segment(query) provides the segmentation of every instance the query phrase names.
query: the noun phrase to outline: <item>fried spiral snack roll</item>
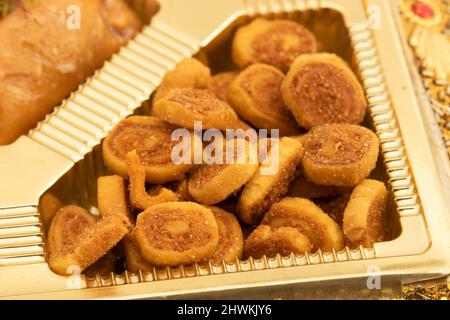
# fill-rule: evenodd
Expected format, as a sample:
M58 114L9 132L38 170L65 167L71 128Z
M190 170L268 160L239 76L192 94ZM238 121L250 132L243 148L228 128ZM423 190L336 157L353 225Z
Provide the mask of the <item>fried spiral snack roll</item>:
M269 20L258 18L249 24L238 29L233 40L232 47L232 53L233 59L237 65L243 68L251 64L260 63L268 64L278 68L284 72L288 71L292 63L296 57L302 54L316 52L317 46L315 38L311 32L301 25L295 22L287 20Z
M233 107L240 117L246 120L257 128L274 129L280 129L280 136L290 135L294 135L298 133L298 128L294 118L285 104L282 98L281 91L281 85L285 77L283 73L273 66L262 64L254 64L242 71L232 83L229 88L227 97Z
M273 205L262 220L262 224L268 225L274 229L282 227L291 227L295 228L301 233L308 237L312 244L314 251L320 248L322 251L341 250L344 248L344 239L342 231L337 223L320 209L319 207L309 200L298 198L285 198L279 202Z
M269 152L269 161L261 164L261 166L254 176L245 186L239 198L237 209L239 218L244 222L248 224L256 224L260 219L264 212L274 203L278 201L285 195L288 190L289 185L294 178L297 168L301 162L304 151L301 143L288 137L283 137L279 142L279 148L271 148ZM270 174L264 174L264 169L274 167L274 172ZM278 155L273 153L278 151Z
M39 207L40 216L42 220L45 230L48 230L53 219L58 210L64 206L63 202L54 194L50 192L45 192L41 197Z
M367 103L363 89L357 78L352 71L344 61L336 55L325 53L320 54L304 55L300 56L295 60L282 85L282 93L283 99L294 116L300 126L309 129L319 125L331 123L337 123L358 124L363 121L367 106Z
M361 245L367 248L372 247L374 243L379 242L386 241L389 235L388 224L388 219L386 212L387 191L384 183L375 180L365 179L356 186L351 195L350 199L344 212L344 219L343 228L346 241L350 247L355 247Z
M304 174L307 179L315 184L340 187L352 187L368 176L375 167L378 158L379 150L379 141L376 135L371 130L357 125L335 124L329 124L316 127L311 130L306 136L304 140L305 155L302 161Z
M216 163L210 164L206 163L199 166L192 171L188 183L188 187L189 193L193 199L200 203L207 205L211 205L216 204L224 200L237 191L253 177L259 166L257 156L256 146L243 139L235 139L232 141L234 148L234 152L233 163L227 164L226 153L224 149L222 165ZM239 145L241 145L244 152L243 154L239 154Z
M153 191L151 196L145 189L145 170L141 165L139 157L134 149L133 151L129 152L127 156L127 163L129 179L129 187L130 191L129 195L131 206L137 209L144 210L156 204L167 202L178 201L178 196L170 190L166 188L159 188Z
M153 266L146 261L142 256L139 245L136 238L135 231L132 231L123 238L122 242L125 254L126 264L126 269L131 272L136 273L140 270L148 272L152 270Z
M114 172L124 177L128 176L126 160L128 152L136 150L145 171L146 181L150 183L161 184L182 178L185 172L191 169L192 164L185 163L177 164L173 163L171 155L172 150L179 142L171 140L172 134L177 128L155 117L143 116L132 116L121 121L108 135L103 143L103 156L105 164ZM190 136L194 139L194 135Z
M228 104L217 98L211 90L186 88L184 89L173 89L163 98L156 102L152 109L152 115L174 125L189 129L194 129L194 121L201 121L203 129L218 129L222 130L234 128L238 128L242 125L236 113Z
M97 203L99 211L102 217L117 214L127 218L131 224L134 220L128 207L125 190L125 186L123 177L115 175L110 176L102 176L97 179ZM145 183L145 172L143 178Z
M328 186L318 185L308 181L301 172L299 173L293 182L290 184L287 196L294 197L310 199L325 198L338 196L350 191L350 188L342 187Z
M218 98L223 101L227 103L229 103L229 101L227 97L229 86L230 88L231 83L235 80L239 73L235 71L232 71L228 72L224 72L217 74L212 77L212 90L217 97Z
M118 215L111 215L101 219L94 224L87 227L84 231L75 241L70 243L63 247L51 256L49 260L49 267L56 273L62 275L71 275L75 266L81 272L105 255L129 232L130 225L128 219Z
M271 226L261 225L254 230L246 240L245 245L245 257L252 257L258 259L262 258L263 256L272 257L278 254L282 256L287 256L292 253L297 254L302 254L305 252L312 250L312 245L309 239L295 228L291 227L282 227L272 230Z
M141 252L146 261L154 265L161 266L173 266L194 263L206 259L214 253L219 241L219 233L217 223L211 210L192 202L170 202L153 206L140 214L137 219L135 230L137 240L141 249Z
M161 84L155 93L153 100L153 105L167 95L172 89L179 88L211 89L212 78L210 69L202 64L201 62L193 58L186 58L179 62L173 70L167 72L163 78Z
M208 206L207 208L211 210L216 220L218 226L219 238L218 246L213 254L209 259L213 262L217 264L223 261L229 263L234 262L242 256L244 243L242 230L236 217L231 213L216 207Z

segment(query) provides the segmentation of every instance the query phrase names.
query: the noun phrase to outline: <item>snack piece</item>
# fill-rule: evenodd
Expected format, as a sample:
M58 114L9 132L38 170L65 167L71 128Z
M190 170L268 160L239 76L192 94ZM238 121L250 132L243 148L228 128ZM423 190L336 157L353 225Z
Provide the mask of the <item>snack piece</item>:
M302 160L304 176L314 184L342 187L352 187L368 176L375 167L378 158L379 150L379 142L377 136L371 130L357 125L335 124L324 125L313 128L306 136L304 140L305 155Z
M209 259L214 263L218 264L224 261L228 263L234 262L242 256L243 247L244 243L242 230L236 218L233 214L221 209L217 207L208 206L207 208L211 210L216 220L218 226L219 238L218 246L213 254Z
M273 257L279 254L282 256L287 256L292 253L297 254L303 254L304 252L311 251L312 245L309 239L295 228L291 227L282 227L272 230L271 226L261 225L254 230L246 240L245 245L245 257L252 257L258 259L262 258L264 255L268 257Z
M173 89L163 98L156 102L152 109L152 115L153 115L169 123L189 129L194 129L194 121L201 121L203 129L218 129L222 130L234 128L239 128L241 125L238 117L233 109L226 103L218 99L212 91L203 89L183 88L185 89Z
M108 252L108 253L98 260L93 264L86 269L83 273L89 278L94 278L97 274L101 276L107 276L111 274L114 271L117 260L116 256L110 252Z
M146 261L142 256L139 245L136 238L135 231L132 231L123 238L122 242L125 254L126 262L126 268L129 272L138 273L139 270L147 272L152 271L153 266Z
M102 176L97 179L97 203L99 211L102 217L117 214L127 218L131 224L134 220L132 216L128 207L125 191L124 179L121 176L113 175L111 176ZM145 174L144 172L143 180L145 181Z
M105 255L112 248L129 232L130 225L127 219L119 215L111 215L101 219L94 224L87 227L83 233L74 241L63 247L55 253L50 256L49 263L50 268L56 273L62 275L70 275L74 272L81 272Z
M357 78L345 62L336 55L325 53L320 54L302 55L295 60L282 85L282 93L283 99L294 116L300 126L309 129L319 125L331 123L337 123L358 124L363 121L367 106L367 103L363 89Z
M63 202L55 195L51 192L47 192L42 195L39 204L39 213L45 229L46 231L49 227L51 222L58 210L64 206Z
M258 18L249 24L238 29L232 43L232 53L234 62L242 68L255 63L265 63L276 67L284 72L288 71L292 63L296 57L302 54L316 52L316 41L314 35L303 26L295 22L287 20L269 20Z
M283 137L279 142L279 147L271 146L268 157L268 161L263 163L251 180L246 184L238 200L238 214L240 219L247 224L256 224L260 219L264 212L274 203L278 201L285 195L288 190L289 185L294 178L298 167L301 161L304 151L301 143L288 137ZM272 170L267 169L272 168Z
M344 211L350 199L351 191L348 191L336 197L316 199L315 202L320 208L342 227L343 225L343 219Z
M144 210L156 204L165 202L178 201L178 196L170 190L166 188L160 187L156 189L153 189L152 195L148 194L145 188L145 170L141 165L139 157L134 149L133 151L129 152L127 156L127 163L129 179L130 199L131 206L137 209Z
M259 165L258 163L256 146L243 139L235 139L225 142L224 138L224 147L222 164L212 163L213 164L206 163L201 165L192 171L188 183L188 187L189 193L193 199L200 203L208 205L216 204L224 200L241 188L246 182L250 180L258 169ZM227 145L234 146L233 150L227 151ZM228 160L227 154L235 153Z
M159 266L173 266L194 263L207 258L212 255L217 247L219 239L219 235L217 223L211 210L192 202L170 202L152 206L138 216L135 229L137 240L141 249L142 256L151 264Z
M262 224L268 225L274 229L285 227L291 227L295 228L301 233L308 237L312 244L314 251L318 249L328 252L334 249L338 251L344 249L344 239L342 231L337 223L312 202L310 200L298 198L286 198L275 204L274 203L262 220Z
M141 22L122 0L35 0L24 7L20 6L1 19L0 34L0 145L9 144L33 127L40 120L99 68L131 38L140 30ZM76 19L69 19L68 10L72 6L76 6L82 14L83 18L79 28L73 23ZM2 1L5 6L14 2L24 1ZM69 26L77 30L68 30Z
M374 243L388 240L389 233L388 224L388 218L386 212L387 191L384 183L375 180L365 179L356 186L351 195L350 199L344 212L344 219L343 228L346 241L350 247L355 247L361 245L364 247L372 247Z
M103 156L105 164L114 172L124 177L128 176L126 160L127 154L135 149L144 168L146 176L146 181L150 183L161 184L171 181L180 179L193 165L188 163L175 164L172 160L171 154L173 149L179 142L171 139L173 131L177 129L177 127L172 126L157 118L145 116L132 116L121 121L108 135L103 143ZM192 133L192 143L195 138Z
M227 99L228 90L232 82L235 80L239 73L235 71L231 71L229 72L225 72L217 74L212 77L212 90L217 97L218 98L223 101L229 104L228 97Z
M318 185L308 181L302 173L297 173L297 178L290 184L287 196L294 197L310 199L325 198L338 196L350 191L350 188Z
M281 94L281 85L285 77L283 73L274 67L263 64L254 64L243 70L232 83L229 88L227 97L234 109L239 115L257 128L274 129L279 129L281 136L298 134L298 128L296 122L283 100Z
M199 61L193 58L186 58L179 62L173 70L167 72L164 76L160 85L153 98L153 105L167 95L172 89L179 88L186 88L209 89L211 88L211 72L209 68L205 66Z

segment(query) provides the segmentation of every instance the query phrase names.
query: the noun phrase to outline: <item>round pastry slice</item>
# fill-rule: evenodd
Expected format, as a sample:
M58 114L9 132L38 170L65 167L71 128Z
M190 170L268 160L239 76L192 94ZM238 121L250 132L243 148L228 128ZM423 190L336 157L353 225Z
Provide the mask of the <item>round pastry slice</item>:
M312 202L310 200L299 198L285 198L281 201L274 204L263 218L262 223L268 225L274 229L285 227L291 227L295 228L301 233L308 237L313 246L313 250L319 249L328 252L334 249L338 251L344 249L344 239L342 231L337 223Z
M329 186L318 185L308 181L303 175L302 173L299 173L294 181L290 184L287 196L292 197L296 197L310 199L325 198L338 196L350 191L350 188L341 187Z
M283 99L294 116L298 124L306 129L310 129L316 126L329 123L337 123L358 124L363 121L367 106L367 103L362 86L352 71L345 62L336 55L323 53L323 54L302 55L295 60L282 85L282 93Z
M302 161L304 174L307 179L315 184L340 187L352 187L368 176L375 167L378 158L379 150L379 141L377 137L371 130L357 125L335 124L324 125L313 128L306 136L304 140L305 155Z
M173 126L157 118L145 116L133 116L121 121L107 136L103 144L103 157L105 163L112 171L127 178L128 174L126 160L128 153L135 149L145 170L146 181L150 183L160 184L179 179L193 166L191 161L185 163L175 164L172 160L172 150L180 142L172 140L172 132L178 128ZM192 133L191 140L195 139ZM188 156L192 160L191 155Z
M355 247L361 245L364 247L372 247L374 243L388 240L389 233L388 224L388 218L386 212L387 191L384 183L374 180L366 179L359 183L352 192L350 199L344 212L344 219L343 228L347 244L351 247Z
M189 193L193 199L200 203L207 205L211 205L216 204L226 199L231 195L238 191L243 185L253 177L259 166L257 154L257 147L244 139L233 139L234 150L228 152L224 149L222 164L214 163L209 164L207 163L201 165L192 171L189 179L188 186ZM227 158L227 153L233 152L235 156ZM243 154L238 154L240 149L243 151Z
M281 227L274 230L269 226L265 225L260 225L254 230L246 240L245 247L245 257L252 257L258 259L264 256L269 257L273 257L279 254L282 256L287 256L292 253L297 254L303 254L304 252L311 251L312 245L309 239L295 228L289 227Z
M152 109L152 114L157 117L172 124L189 129L194 129L194 125L195 121L201 121L202 129L218 129L222 130L234 128L239 128L241 124L237 115L233 109L228 104L217 98L212 91L203 89L173 89L163 98L156 103Z
M137 219L135 230L135 235L141 249L141 252L146 261L154 265L161 266L174 266L182 264L191 264L206 259L213 254L216 249L219 242L219 234L217 222L211 210L192 202L170 202L153 206L140 214Z
M211 70L195 58L187 58L180 61L173 70L167 72L163 78L163 79L153 98L153 105L162 98L168 94L171 89L178 88L190 88L207 89L211 88Z
M253 177L245 186L239 198L237 207L239 218L244 222L248 224L254 224L258 223L264 212L274 203L278 201L285 195L288 190L289 185L294 178L298 166L300 165L304 150L301 143L288 137L284 137L279 141L278 146L272 144L268 156L267 161L262 163L261 166Z
M126 260L126 269L131 272L137 273L141 270L147 272L152 271L153 266L146 261L142 256L140 248L135 235L135 231L132 231L123 238L122 241L124 251Z
M263 63L275 66L284 72L288 71L292 63L296 57L302 54L316 52L317 46L314 35L303 26L295 22L287 20L269 20L258 18L249 24L238 29L232 43L232 53L234 62L242 68L255 63Z
M227 103L229 103L227 96L229 87L234 80L235 80L239 73L235 71L231 71L229 72L225 72L217 74L212 77L212 90L217 97L221 100Z
M242 256L244 240L242 230L236 218L233 214L221 209L217 207L210 206L209 208L214 215L218 226L219 238L218 246L213 254L209 259L214 263L218 264L224 261L228 263L234 262Z
M283 100L281 94L281 85L285 77L283 73L276 68L269 65L261 64L254 64L243 70L232 83L229 88L227 97L233 107L239 115L257 128L274 129L280 129L280 136L290 135L294 135L298 133L298 128L296 122Z

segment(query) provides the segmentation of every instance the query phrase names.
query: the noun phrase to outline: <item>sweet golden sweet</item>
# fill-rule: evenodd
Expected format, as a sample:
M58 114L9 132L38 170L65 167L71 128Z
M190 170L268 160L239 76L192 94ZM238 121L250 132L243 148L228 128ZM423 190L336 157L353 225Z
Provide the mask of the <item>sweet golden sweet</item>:
M304 174L307 179L315 184L340 187L352 187L368 176L376 166L379 152L379 141L376 135L370 130L361 126L344 124L330 124L319 126L314 128L305 136L304 141L305 155L302 161Z
M388 218L386 211L387 191L384 183L375 180L365 179L356 186L351 195L344 212L343 225L344 235L348 246L353 247L361 245L364 247L372 247L374 243L385 241L389 238L389 229Z
M124 177L128 177L126 158L128 153L135 149L144 168L147 182L156 184L160 184L180 179L185 173L191 169L193 165L189 163L174 164L171 154L173 149L179 142L172 140L172 132L178 128L157 118L148 116L132 116L121 121L108 135L104 141L102 146L104 162L113 172ZM194 135L190 136L194 141Z
M210 69L194 58L186 58L179 62L173 70L167 72L164 77L153 98L153 105L167 95L172 89L179 88L186 88L209 89L211 88L211 82L212 82Z
M301 25L293 21L285 20L268 20L261 18L257 18L249 24L239 28L236 33L232 45L232 56L236 64L242 68L255 63L263 63L272 65L286 73L296 57L302 54L316 52L317 46L315 38L311 32Z
M260 225L254 230L246 240L245 245L245 256L259 259L264 256L269 257L273 257L279 254L282 256L287 256L292 253L297 254L302 254L311 250L313 247L310 240L296 228L290 227L282 227L274 229L267 225Z
M239 197L237 208L238 215L241 220L248 224L254 224L258 223L265 211L269 209L272 204L278 201L285 195L288 190L289 185L294 178L298 167L300 164L304 151L301 143L288 137L283 137L279 142L279 147L275 148L272 146L269 152L269 160L261 166L249 182L245 186ZM273 172L264 173L264 169L270 168L273 167Z
M142 255L148 263L159 266L174 266L182 264L191 264L206 259L213 254L216 249L219 242L219 233L217 223L211 210L206 208L199 204L191 202L170 202L153 206L138 215L136 224L135 233Z
M281 91L281 85L285 77L283 73L275 67L264 64L255 64L248 67L239 74L229 87L228 91L227 98L231 105L240 116L257 128L272 129L280 129L280 136L293 135L298 134L298 127L290 111L285 104L282 98Z
M223 101L229 104L229 101L227 97L229 87L230 87L231 83L235 80L239 73L240 72L234 71L230 71L228 72L224 72L217 74L212 77L212 87L211 85L212 90L217 97L218 98Z
M132 231L123 238L121 242L123 246L126 263L126 268L129 272L138 273L139 270L147 272L152 271L153 266L146 261L142 256L140 248L136 238L135 231Z
M177 126L189 129L194 129L196 121L201 122L203 129L218 129L223 130L228 129L239 128L241 125L238 117L234 110L226 103L219 99L215 95L211 90L201 89L184 88L184 89L171 89L168 94L156 102L152 109L152 115L157 117L167 122Z
M294 116L298 124L308 130L316 126L325 124L334 123L359 124L363 121L367 107L367 103L363 89L356 76L344 61L336 55L325 53L304 55L298 57L294 62L282 84L282 95L284 101Z
M268 225L274 229L285 227L291 227L295 228L301 233L305 235L311 242L313 246L313 251L319 249L328 252L334 249L338 251L344 249L344 239L342 231L337 223L310 200L299 198L291 198L287 197L277 203L273 204L262 220L262 224Z
M126 193L124 179L123 177L115 175L109 176L102 176L97 179L97 201L98 209L102 217L113 215L121 215L127 218L131 223L135 220L132 216L128 206ZM145 172L143 178L145 182Z

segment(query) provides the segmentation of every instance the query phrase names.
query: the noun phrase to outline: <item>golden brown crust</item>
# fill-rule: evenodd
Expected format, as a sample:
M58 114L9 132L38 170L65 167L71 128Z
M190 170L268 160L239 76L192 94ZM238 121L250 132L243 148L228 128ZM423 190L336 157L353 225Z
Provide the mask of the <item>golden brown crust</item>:
M379 152L379 142L377 137L371 130L357 125L335 124L317 126L309 132L304 139L305 155L302 162L304 175L310 181L320 185L324 185L342 187L352 187L368 176L373 169L375 168Z
M237 128L241 125L238 117L235 112L228 104L217 98L211 90L202 89L182 88L184 89L173 89L161 99L155 103L152 109L152 115L178 126L189 129L194 129L195 121L201 121L203 129L218 129L223 130L228 129Z
M229 87L234 80L235 80L239 73L236 71L231 71L229 72L225 72L217 74L212 77L212 90L217 97L218 98L223 101L229 104L227 97Z
M130 200L131 206L137 209L144 210L156 204L167 202L178 201L178 197L175 193L168 189L163 187L158 188L151 196L145 189L145 170L141 165L139 157L135 150L128 153L126 162L127 162L128 173L129 177Z
M153 266L147 262L145 260L142 256L139 245L136 238L135 231L132 231L123 238L122 242L125 254L126 264L126 268L129 272L138 273L139 270L147 272L152 271Z
M47 192L43 194L40 200L39 207L39 211L42 222L45 230L48 230L51 222L58 210L64 206L63 202L54 194L51 192Z
M137 219L135 231L137 240L141 249L141 252L146 261L154 265L163 266L171 266L194 263L206 259L213 254L218 245L219 235L217 223L211 210L192 202L170 202L153 206L140 214Z
M258 222L265 211L274 203L278 201L285 195L288 190L289 185L294 178L298 167L301 162L304 150L301 143L288 137L283 137L279 142L279 148L271 148L269 155L274 155L273 160L262 164L251 180L245 186L238 200L238 214L240 219L247 224L254 224ZM273 166L276 167L273 173L264 174L264 170ZM276 154L272 152L278 152L278 158ZM278 159L278 166L275 164Z
M116 214L121 215L127 218L131 224L134 220L129 209L126 197L124 180L121 176L113 175L111 176L102 176L97 179L97 203L99 211L102 217ZM145 182L145 172L143 179Z
M150 183L160 184L179 179L192 167L192 165L183 163L178 165L173 163L171 155L172 149L180 142L171 140L173 131L177 129L177 127L172 126L157 118L145 116L133 116L121 121L108 135L103 143L103 156L105 163L111 170L120 175L126 177L128 176L126 161L127 154L135 149L144 168L146 175L146 181Z
M153 98L153 105L167 95L172 89L179 88L186 88L209 89L211 88L211 72L209 68L205 66L199 61L193 58L187 58L180 61L173 70L167 72L163 78L163 79Z
M330 251L334 249L338 251L344 249L344 239L342 231L337 223L312 202L310 200L298 198L285 198L279 202L274 204L263 218L262 223L270 226L275 229L282 227L290 227L297 228L298 231L308 237L313 246L313 250L321 249L323 251Z
M279 129L281 136L298 134L298 127L292 115L282 99L281 92L281 85L285 77L283 73L274 67L263 64L255 64L250 66L240 73L230 86L228 92L228 99L233 107L239 115L257 128L272 129Z
M302 254L312 249L312 245L309 239L295 228L289 227L282 227L272 230L271 226L261 225L254 230L246 240L245 245L245 256L259 259L264 256L269 257L273 257L279 254L282 256L287 256L292 253L297 254Z
M301 25L295 22L287 20L269 20L258 18L249 24L238 29L232 43L232 53L234 62L242 68L255 63L263 63L272 65L285 72L287 72L292 63L297 56L306 53L312 53L316 52L316 41L314 35Z
M365 179L356 186L351 195L350 199L344 212L344 222L343 227L347 245L353 247L361 245L364 247L372 247L374 243L385 241L389 238L388 222L388 218L385 211L387 198L387 191L384 183L375 180Z
M283 99L293 114L299 125L307 129L310 129L319 125L331 123L339 123L358 124L362 122L367 108L367 102L365 98L364 91L359 81L345 62L335 55L322 53L323 54L303 55L297 58L294 62L282 85L282 91Z

